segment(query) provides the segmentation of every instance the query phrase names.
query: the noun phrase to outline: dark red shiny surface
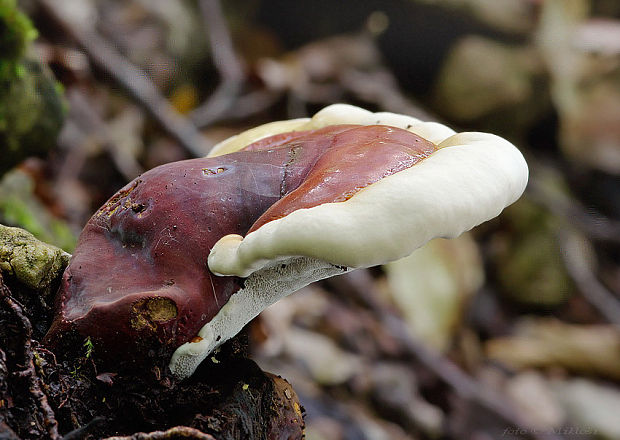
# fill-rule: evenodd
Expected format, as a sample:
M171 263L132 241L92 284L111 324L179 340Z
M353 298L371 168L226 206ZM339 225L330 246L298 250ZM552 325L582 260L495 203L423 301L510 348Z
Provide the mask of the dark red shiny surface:
M244 235L271 220L282 217L297 209L345 200L361 189L389 175L411 166L435 151L435 145L403 130L382 126L332 126L320 130L283 134L264 139L247 147L242 151L218 157L188 160L163 165L147 172L123 188L95 213L82 232L74 254L64 275L57 301L57 314L45 340L54 347L69 329L92 339L99 354L130 357L155 348L157 352L170 353L180 345L192 339L242 285L240 278L215 276L208 270L207 259L212 246L223 236L229 234Z

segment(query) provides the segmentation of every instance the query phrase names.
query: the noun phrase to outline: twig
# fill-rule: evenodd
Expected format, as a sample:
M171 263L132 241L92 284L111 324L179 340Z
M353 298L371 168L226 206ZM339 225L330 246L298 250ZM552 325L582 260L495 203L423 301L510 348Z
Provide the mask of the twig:
M559 194L551 190L548 185L543 184L546 176L553 178L554 174L559 172L552 167L538 162L533 158L528 157L528 161L529 165L532 170L532 177L526 191L530 198L546 208L555 215L562 218L595 240L611 242L611 243L620 244L620 222L609 219L600 214L593 214L587 211L581 203L573 198L569 198L564 194Z
M119 149L109 134L110 128L108 124L104 121L93 107L89 103L83 93L68 93L68 98L70 103L73 119L83 126L86 130L96 134L101 140L103 146L110 154L117 169L128 182L132 180L145 171L133 156L126 151Z
M5 440L20 440L16 433L5 423L6 422L0 421L0 434L2 439Z
M51 351L46 348L42 347L37 347L37 351L44 353L52 357L53 363L55 365L57 364L57 360L55 354Z
M386 69L382 69L372 72L366 72L356 69L346 69L340 76L340 82L344 88L348 89L359 98L376 104L383 110L409 115L424 121L436 121L439 119L432 115L426 110L417 105L404 94L399 88L397 80L391 72Z
M605 319L616 326L620 326L620 299L606 288L598 279L595 273L596 255L589 240L574 232L578 230L591 239L620 244L620 223L600 215L592 215L576 200L568 196L564 191L555 188L564 186L558 171L552 166L538 162L533 158L529 158L529 162L532 169L532 178L526 192L532 200L548 210L566 224L558 237L562 257L569 276L574 280L585 299L596 308ZM573 231L567 231L573 227Z
M620 302L617 297L604 286L597 278L594 272L594 267L595 261L594 252L590 244L585 238L573 233L564 231L560 235L559 239L562 257L569 274L579 288L580 291L586 300L595 307L602 316L609 322L620 328Z
M269 108L281 98L282 92L270 90L259 90L251 92L236 98L234 108L231 108L226 112L221 115L221 119L232 119L241 120L252 116Z
M34 362L34 354L31 341L33 329L29 319L25 316L21 307L17 302L12 299L10 289L5 285L1 272L0 274L0 297L4 303L13 313L19 321L23 330L24 344L23 342L24 359L26 368L15 375L21 378L25 378L28 382L30 391L35 400L38 404L43 416L43 422L51 439L54 440L61 440L58 430L58 424L53 411L48 402L47 397L42 391L40 385L40 380L36 373Z
M216 440L212 435L204 433L198 429L182 426L177 426L164 431L156 431L148 433L137 433L130 436L119 436L109 437L103 440L164 440L185 439L208 440Z
M241 89L245 76L242 64L235 52L222 9L219 0L200 0L199 4L207 32L214 63L221 77L221 81L215 91L206 102L191 113L190 117L198 126L203 127L213 123L231 108Z
M620 244L620 223L609 219L600 214L594 214L588 213L584 207L574 199L570 204L562 200L558 200L538 189L535 183L528 188L527 192L533 200L544 206L555 215L564 218L593 239L618 244Z
M89 422L87 424L69 432L63 436L62 440L80 440L86 437L89 431L90 431L97 425L105 421L104 417L99 416L94 418Z
M461 398L475 402L490 412L521 431L528 437L538 440L560 440L559 436L534 430L516 412L508 401L498 392L472 378L463 371L453 362L446 357L428 347L416 338L412 336L405 323L377 299L381 296L373 287L374 283L368 271L359 269L328 281L337 280L344 284L344 288L353 294L363 302L374 312L383 326L398 340L409 355L451 387Z
M223 79L238 82L242 81L244 77L244 69L234 50L233 44L219 0L200 0L199 4L207 29L209 39L213 53L214 62Z
M175 110L173 106L161 95L152 81L148 78L146 74L115 50L111 44L94 30L79 29L64 18L57 3L51 0L38 0L44 13L49 17L71 38L83 49L92 62L126 90L161 126L164 130L192 155L196 157L204 156L208 151L210 147L206 142L204 136L198 131L196 127Z

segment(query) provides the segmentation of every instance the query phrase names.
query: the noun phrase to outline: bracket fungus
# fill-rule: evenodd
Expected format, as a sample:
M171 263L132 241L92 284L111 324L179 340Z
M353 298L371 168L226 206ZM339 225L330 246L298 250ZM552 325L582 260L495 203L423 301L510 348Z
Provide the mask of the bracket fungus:
M528 168L521 153L508 141L487 133L456 133L445 125L390 113L372 113L350 105L336 104L324 109L311 118L270 123L239 134L215 146L209 157L170 163L150 170L119 191L88 221L63 279L55 318L46 340L53 345L70 329L91 338L101 355L127 358L148 351L171 357L170 369L178 378L187 378L214 349L238 333L245 324L278 299L314 281L361 267L368 267L404 257L434 237L453 237L495 216L520 196L528 180Z

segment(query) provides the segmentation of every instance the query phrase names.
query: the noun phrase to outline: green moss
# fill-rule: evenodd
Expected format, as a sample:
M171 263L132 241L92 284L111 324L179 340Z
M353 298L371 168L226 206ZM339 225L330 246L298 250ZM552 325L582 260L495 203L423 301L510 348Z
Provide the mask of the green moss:
M84 342L83 346L85 350L85 358L87 359L91 357L94 350L94 345L90 337L87 337Z
M38 33L27 16L22 13L17 9L16 0L0 0L0 54L6 60L18 60L25 55L28 44L38 37Z
M9 225L21 227L29 231L38 239L62 248L68 251L72 251L76 242L76 236L64 221L53 216L47 210L34 195L34 183L29 175L17 169L6 174L0 181L0 222Z
M3 158L0 162L0 175L30 155L41 155L54 146L56 137L61 127L65 113L64 106L57 84L50 72L37 61L29 60L27 54L29 45L37 36L37 32L28 18L16 8L15 0L0 0L0 144Z
M0 270L14 276L20 282L30 288L39 290L46 289L55 279L61 275L68 262L69 254L56 247L38 240L30 233L22 229L0 225Z

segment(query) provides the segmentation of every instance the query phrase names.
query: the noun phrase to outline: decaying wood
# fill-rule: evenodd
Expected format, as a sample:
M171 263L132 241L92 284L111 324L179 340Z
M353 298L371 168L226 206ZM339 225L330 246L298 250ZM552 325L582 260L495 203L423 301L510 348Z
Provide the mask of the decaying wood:
M58 426L53 409L50 406L46 395L41 388L41 382L35 369L34 361L35 355L32 344L32 326L29 319L25 315L20 305L11 297L11 293L9 289L5 284L1 272L0 274L0 297L4 306L12 312L21 328L22 343L23 349L23 369L12 373L19 380L24 380L27 384L27 388L36 403L39 410L39 414L34 415L33 419L41 421L48 434L50 439L55 440L62 438L58 431Z
M164 431L156 431L148 433L137 433L130 436L115 436L106 438L105 440L167 440L184 439L207 440L216 440L213 436L204 433L196 429L183 426L177 426Z
M262 371L255 363L247 358L247 338L241 334L218 353L211 356L188 381L178 382L169 373L166 359L153 359L152 369L145 371L131 366L105 369L98 359L96 349L78 338L68 342L65 350L54 353L39 345L31 321L38 316L28 316L0 274L0 423L0 437L10 439L66 439L91 438L162 439L186 438L228 440L259 438L272 440L302 439L304 430L303 409L295 392L286 380ZM11 280L22 296L40 294Z

